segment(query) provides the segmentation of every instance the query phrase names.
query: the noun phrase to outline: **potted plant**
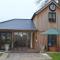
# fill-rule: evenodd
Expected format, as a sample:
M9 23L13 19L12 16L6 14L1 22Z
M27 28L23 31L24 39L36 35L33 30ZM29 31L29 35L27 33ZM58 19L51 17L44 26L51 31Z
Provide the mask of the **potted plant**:
M5 51L8 51L9 50L10 42L11 42L10 39L6 39L5 42Z

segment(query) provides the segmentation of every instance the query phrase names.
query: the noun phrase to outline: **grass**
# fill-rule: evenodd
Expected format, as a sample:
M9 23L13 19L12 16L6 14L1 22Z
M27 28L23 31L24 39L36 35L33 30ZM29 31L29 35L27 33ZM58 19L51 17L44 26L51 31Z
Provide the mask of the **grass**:
M49 53L49 54L52 58L52 60L60 60L60 53Z

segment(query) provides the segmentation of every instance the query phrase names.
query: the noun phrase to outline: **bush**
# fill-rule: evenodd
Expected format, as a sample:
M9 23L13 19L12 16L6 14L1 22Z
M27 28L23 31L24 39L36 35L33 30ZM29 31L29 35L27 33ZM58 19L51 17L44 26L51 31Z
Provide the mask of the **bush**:
M10 44L11 43L10 39L6 39L5 42L5 44Z

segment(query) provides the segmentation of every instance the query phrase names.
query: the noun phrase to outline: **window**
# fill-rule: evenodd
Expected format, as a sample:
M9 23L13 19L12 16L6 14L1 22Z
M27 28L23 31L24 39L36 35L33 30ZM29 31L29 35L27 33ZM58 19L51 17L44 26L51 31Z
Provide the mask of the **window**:
M49 12L48 16L49 20L49 22L56 22L56 12Z
M15 35L14 40L14 47L30 47L31 34L30 32L14 32L14 37Z
M11 40L11 33L9 32L0 32L0 50L5 50L5 42L8 40L12 41ZM10 47L11 49L11 45L10 43Z
M57 36L55 35L48 35L48 46L51 47L56 46L57 42Z

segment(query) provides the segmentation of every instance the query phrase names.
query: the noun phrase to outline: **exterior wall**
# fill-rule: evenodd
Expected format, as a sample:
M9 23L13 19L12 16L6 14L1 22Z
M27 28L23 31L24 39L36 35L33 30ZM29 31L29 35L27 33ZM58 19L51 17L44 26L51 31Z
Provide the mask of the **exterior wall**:
M58 8L56 9L57 17L57 28L60 29L60 8Z
M48 21L48 28L53 28L60 29L60 8L56 7L56 12L55 10L56 14L56 23L49 23Z
M45 8L45 9L35 16L33 20L37 30L38 30L37 35L36 33L37 38L36 49L38 47L39 48L41 44L42 44L48 48L47 43L48 45L48 41L47 36L40 34L45 31L46 31L50 28L53 28L60 29L60 8L56 7L56 23L49 23L48 18L48 12L50 12L49 7ZM60 35L57 40L57 46L59 46L60 48Z
M57 39L57 46L60 50L60 36L58 36Z
M39 47L46 46L47 48L47 36L40 34L42 32L39 33L38 31L37 35L37 39L38 45Z
M35 39L36 43L35 44L35 48L36 48L40 49L42 46L43 45L47 47L47 36L40 34L43 32L47 30L48 28L48 16L47 18L48 14L48 10L49 11L47 7L46 9L42 11L42 12L35 16L33 21L34 21L35 26L36 24L36 28L38 31L36 35L37 37L37 39ZM37 41L36 42L36 40L37 40Z
M50 28L53 28L60 29L60 8L56 7L56 23L49 23L48 18L48 12L50 12L49 8L47 6L47 8L43 10L43 11L36 15L34 19L33 20L35 25L37 29L37 30L41 31L45 31Z
M34 21L35 25L37 25L36 28L37 26L37 30L41 31L45 31L46 30L48 26L47 27L48 23L48 17L47 19L48 14L47 11L48 13L48 8L46 8L46 9L37 15L36 16L33 21Z
M34 38L35 42L35 48L38 50L40 50L43 46L47 48L48 47L47 44L48 44L47 41L48 43L47 38L47 34L46 36L41 34L43 32L39 32L35 33L35 40Z

